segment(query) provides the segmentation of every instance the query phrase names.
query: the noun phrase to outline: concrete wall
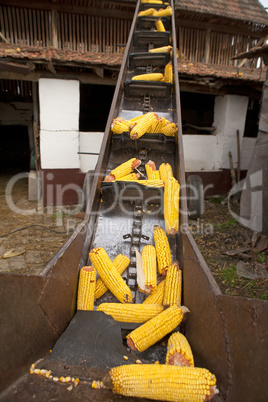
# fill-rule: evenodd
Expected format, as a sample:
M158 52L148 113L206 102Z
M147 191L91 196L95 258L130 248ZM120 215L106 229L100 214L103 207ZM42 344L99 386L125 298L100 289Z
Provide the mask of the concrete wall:
M195 171L213 171L221 169L230 169L228 152L232 152L233 161L235 168L237 165L237 146L236 131L239 130L240 134L241 164L241 170L248 169L256 138L243 138L248 102L248 98L243 96L230 95L215 97L214 120L213 124L216 128L216 135L183 135L183 139L185 160L185 168L186 172Z

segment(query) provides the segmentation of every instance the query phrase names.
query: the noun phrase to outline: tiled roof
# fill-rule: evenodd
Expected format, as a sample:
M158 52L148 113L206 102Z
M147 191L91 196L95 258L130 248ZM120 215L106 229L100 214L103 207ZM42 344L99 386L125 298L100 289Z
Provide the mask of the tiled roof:
M218 16L261 24L268 25L268 15L265 10L265 9L258 0L184 0L175 0L175 6L176 10L187 11L205 14L209 14Z
M20 65L30 63L45 63L52 62L53 66L59 65L70 66L99 67L119 69L123 59L123 54L105 53L99 53L82 51L64 50L49 48L40 48L25 46L19 48L15 45L11 45L6 43L0 43L0 61L12 62L16 62ZM262 70L262 75L259 70L252 70L248 68L239 68L239 75L236 67L222 66L199 63L193 63L179 60L178 65L179 74L191 76L210 77L218 77L220 78L261 82L265 80L265 73L266 69Z

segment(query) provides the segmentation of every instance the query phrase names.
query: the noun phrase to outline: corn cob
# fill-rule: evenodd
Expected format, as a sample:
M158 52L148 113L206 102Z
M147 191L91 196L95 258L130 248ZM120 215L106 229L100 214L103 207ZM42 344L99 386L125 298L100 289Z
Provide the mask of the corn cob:
M172 262L172 258L168 239L164 230L159 226L154 226L153 235L155 244L156 252L158 267L158 272L160 275L164 274L167 268Z
M165 28L163 23L160 18L155 22L157 23L155 23L157 31L161 32L165 32Z
M143 302L142 304L162 304L164 295L165 283L166 280L165 279L161 281L157 286L149 295Z
M152 245L148 245L143 248L142 253L143 269L145 277L145 288L150 292L156 287L157 283L157 275L156 256L155 247Z
M94 295L96 283L96 271L93 267L89 266L90 267L85 267L81 268L79 278L78 290L77 303L77 309L80 310L93 310L94 308Z
M173 47L169 45L167 46L155 48L149 50L150 53L162 53L171 52L173 48L171 48Z
M120 118L115 118L117 119L114 119L111 125L111 131L115 134L122 134L123 132L127 132L129 131L129 127L130 123L129 122L125 120Z
M166 180L170 177L173 177L173 173L171 165L168 163L162 163L159 168L160 178L165 184Z
M164 77L162 73L148 73L146 74L140 74L132 77L131 80L134 81L161 81L163 78Z
M154 121L157 117L156 117L155 113L149 112L144 115L142 119L140 119L137 123L132 129L130 133L130 137L131 139L135 139L139 138L146 133L150 132L150 129Z
M165 225L166 231L168 235L173 235L178 232L179 224L179 196L180 186L177 180L173 177L168 179L165 183L164 194L164 215Z
M148 180L160 180L160 178L159 171L157 170L154 162L150 160L145 164L145 168Z
M131 173L135 168L139 166L141 162L139 159L133 158L120 165L111 171L109 175L106 177L104 181L106 182L110 182L116 180L117 180Z
M161 0L141 0L141 3L148 3L159 4L163 4L163 1Z
M96 269L105 284L108 288L120 302L124 303L128 302L132 302L133 297L131 291L124 281L114 265L103 248L99 247L94 249L89 252L89 257L93 265Z
M171 6L167 6L165 9L161 9L153 13L154 16L161 17L171 16L172 14L172 10Z
M118 255L117 255L113 261L113 263L115 266L120 275L122 275L122 274L128 266L130 262L129 258L127 256L120 254ZM97 299L101 297L108 289L101 278L98 278L97 283L96 281L95 295L95 299Z
M142 352L160 340L166 335L170 332L174 330L181 322L183 318L185 307L181 308L177 306L173 305L159 314L155 317L148 321L131 332L126 336L127 340L127 343L131 350Z
M170 62L165 66L164 75L164 81L168 83L173 83L173 70L172 63Z
M176 124L174 123L170 123L168 124L164 127L163 127L161 131L164 135L169 136L176 136L174 135L178 132L178 128Z
M140 177L140 174L138 173L132 173L130 174L125 176L119 179L116 180L118 181L138 181Z
M187 402L204 401L211 399L218 391L216 384L216 377L208 370L204 368L188 367L181 367L158 364L148 364L136 365L131 364L118 366L111 369L108 376L103 379L105 385L112 388L113 392L121 395L142 398L147 398L157 400L174 402L183 401Z
M154 14L155 10L152 8L148 8L148 9L141 11L138 13L138 17L143 16L152 16Z
M167 124L171 123L163 117L159 117L156 122L157 123L153 125L155 126L152 126L151 132L154 133L162 133L163 126L164 128Z
M162 312L164 307L162 305L152 304L132 304L124 305L117 303L104 303L97 306L97 311L101 311L108 315L110 315L117 321L124 322L139 323L143 323L149 320L158 314Z
M174 263L167 268L166 280L166 284L164 293L163 306L181 305L181 301L182 281L182 272L179 268L178 264L174 262Z
M170 337L168 341L167 350L166 360L166 364L180 366L194 366L194 360L192 351L187 339L184 335L179 332L174 332Z
M137 182L137 183L145 186L158 188L163 187L164 187L164 183L160 180L131 180L131 182Z
M140 115L128 120L130 124L131 122L132 124L136 122L145 115L142 114Z

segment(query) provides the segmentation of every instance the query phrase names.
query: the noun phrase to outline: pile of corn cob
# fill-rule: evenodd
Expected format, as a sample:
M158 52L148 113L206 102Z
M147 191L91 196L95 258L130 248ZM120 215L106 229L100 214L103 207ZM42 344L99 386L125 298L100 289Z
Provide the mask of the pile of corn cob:
M154 161L148 161L145 165L147 180L140 180L140 174L132 172L140 165L141 161L135 158L133 158L113 169L105 178L103 182L124 181L129 181L134 182L151 187L164 187L164 217L167 234L174 235L178 232L179 226L179 198L180 186L177 180L173 176L172 167L167 163L162 163L157 171Z
M78 309L93 310L94 300L103 295L107 289L111 290L121 303L102 303L96 309L112 316L116 320L122 322L133 322L143 324L127 335L128 346L133 350L144 351L174 330L181 322L187 309L181 305L181 272L177 263L172 261L171 253L167 237L162 227L156 226L153 231L155 246L145 246L142 252L142 257L145 263L144 271L147 284L152 290L142 304L124 304L132 301L131 292L121 277L122 272L127 268L129 261L128 257L119 254L112 262L103 248L97 248L90 251L89 256L94 267L83 267L80 273L78 292ZM194 360L192 350L185 336L177 331L172 333L168 340L165 364L159 364L143 365L138 368L134 365L123 365L110 371L108 381L114 392L127 396L148 397L159 400L175 401L182 400L197 400L204 401L213 396L216 391L216 378L207 370L194 367ZM167 276L156 286L156 258L158 262L158 274ZM171 384L170 394L166 392L166 382ZM100 276L96 283L96 270ZM81 304L81 300L86 302ZM102 381L107 382L107 378ZM132 387L132 383L137 384ZM188 399L183 399L188 395Z
M138 139L146 133L161 133L167 136L173 137L177 134L178 130L178 125L169 121L163 117L159 116L156 113L150 112L146 113L129 120L126 120L120 117L114 119L111 125L111 131L115 134L122 134L125 132L130 132L130 139Z

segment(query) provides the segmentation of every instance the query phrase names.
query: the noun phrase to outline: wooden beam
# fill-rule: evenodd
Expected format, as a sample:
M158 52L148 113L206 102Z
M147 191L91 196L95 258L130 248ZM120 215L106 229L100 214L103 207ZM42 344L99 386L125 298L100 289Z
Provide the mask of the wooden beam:
M5 71L22 74L22 75L26 75L29 74L30 70L30 67L27 65L18 64L10 62L6 62L0 61L0 69L1 71Z
M51 29L52 41L52 45L56 50L58 47L58 32L57 27L58 15L57 11L53 9L51 15Z
M205 43L205 50L204 59L204 63L207 64L210 62L210 42L211 30L209 29L206 30Z

